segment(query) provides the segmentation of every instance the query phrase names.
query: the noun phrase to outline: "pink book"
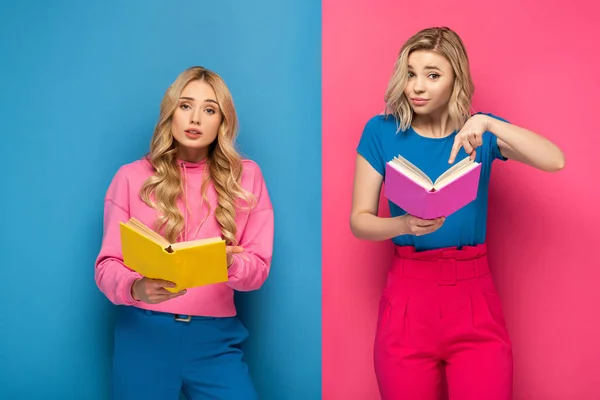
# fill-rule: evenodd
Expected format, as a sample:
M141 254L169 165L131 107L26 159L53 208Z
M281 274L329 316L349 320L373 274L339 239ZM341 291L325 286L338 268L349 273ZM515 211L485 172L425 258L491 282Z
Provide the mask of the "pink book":
M457 163L446 171L433 183L428 176L407 160L399 156L386 163L386 173L384 193L388 199L411 215L423 219L432 219L448 216L476 199L478 190L481 168L481 164L472 160L468 157Z

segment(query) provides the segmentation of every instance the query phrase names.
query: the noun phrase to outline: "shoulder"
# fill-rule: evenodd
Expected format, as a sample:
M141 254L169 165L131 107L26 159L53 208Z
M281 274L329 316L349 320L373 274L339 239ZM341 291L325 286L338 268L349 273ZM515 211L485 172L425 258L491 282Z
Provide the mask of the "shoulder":
M119 191L126 187L128 187L132 184L136 184L145 181L149 176L153 174L154 169L150 163L146 158L143 158L123 165L118 168L113 177L109 188L109 192Z
M262 171L259 165L256 161L249 159L242 159L242 185L246 190L255 191L255 186L262 186L264 183L264 179Z
M253 176L258 174L262 175L262 173L261 169L259 165L256 161L249 159L244 158L243 160L242 158L242 165L243 173L246 174L253 175Z
M117 173L125 175L153 174L154 169L146 157L139 159L134 161L123 165L118 169Z
M394 139L400 131L400 125L398 120L392 115L378 114L368 119L364 127L359 143L359 148L363 152L369 149L379 149L380 152L389 141Z
M255 210L270 209L272 207L266 183L261 169L257 162L249 159L242 159L242 170L241 185L244 190L250 193L254 196L256 201L255 206Z
M378 114L368 119L365 125L365 130L373 130L379 133L390 132L395 133L398 129L399 125L399 121L392 115Z

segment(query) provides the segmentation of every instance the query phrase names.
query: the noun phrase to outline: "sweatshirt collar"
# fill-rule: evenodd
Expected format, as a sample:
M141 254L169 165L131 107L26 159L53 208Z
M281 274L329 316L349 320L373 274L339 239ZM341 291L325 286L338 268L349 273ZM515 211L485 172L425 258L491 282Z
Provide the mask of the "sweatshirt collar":
M207 162L206 158L202 160L197 162L192 162L179 159L177 159L177 163L181 168L185 167L187 169L196 169L201 167L203 168L207 163Z

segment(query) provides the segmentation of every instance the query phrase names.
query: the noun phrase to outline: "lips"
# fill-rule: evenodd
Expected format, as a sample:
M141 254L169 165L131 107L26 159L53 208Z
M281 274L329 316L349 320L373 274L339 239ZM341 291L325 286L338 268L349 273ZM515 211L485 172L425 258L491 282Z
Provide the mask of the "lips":
M417 106L421 106L427 104L429 101L429 99L417 98L411 98L412 103Z
M198 130L194 129L188 129L184 131L184 132L187 137L193 139L199 138L202 134L202 132Z

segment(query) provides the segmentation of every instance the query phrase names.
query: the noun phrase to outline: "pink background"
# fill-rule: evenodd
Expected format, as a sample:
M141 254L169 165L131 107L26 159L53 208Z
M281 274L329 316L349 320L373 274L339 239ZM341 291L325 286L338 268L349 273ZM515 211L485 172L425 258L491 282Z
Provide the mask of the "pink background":
M566 169L554 175L512 162L496 163L491 185L488 240L494 278L505 309L508 327L515 347L515 400L575 400L600 399L600 204L599 51L600 29L592 27L600 18L597 7L590 1L568 1L563 8L551 2L481 1L387 1L357 0L323 0L323 399L328 400L379 400L372 362L372 349L378 301L392 249L390 243L372 243L356 240L348 229L356 145L367 119L382 110L384 91L400 46L411 35L424 27L446 25L458 31L467 46L476 87L474 110L494 113L547 136L561 146L567 155ZM383 203L383 213L388 213L387 203Z

